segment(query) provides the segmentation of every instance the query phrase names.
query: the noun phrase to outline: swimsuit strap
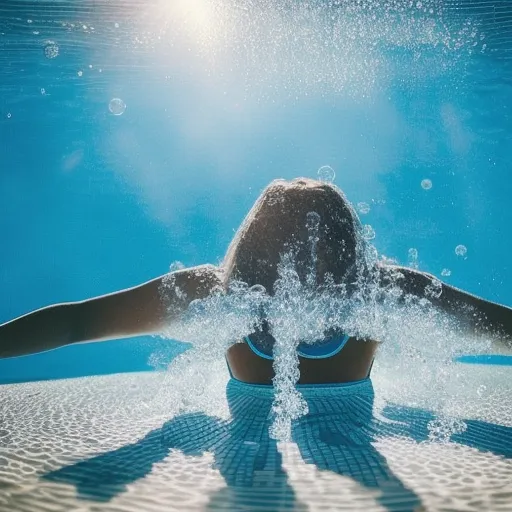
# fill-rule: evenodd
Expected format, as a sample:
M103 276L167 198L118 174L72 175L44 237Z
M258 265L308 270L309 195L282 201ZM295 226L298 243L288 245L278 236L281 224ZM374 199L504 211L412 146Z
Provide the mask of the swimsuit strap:
M349 385L353 383L365 382L370 380L370 377L374 362L374 360L372 360L368 373L368 375L366 378L359 381L353 381L345 383L320 384L301 385L304 386L313 386L324 387L340 385ZM252 384L239 380L234 377L230 366L226 356L226 363L231 380L250 386L254 386L273 387L271 383L270 385L264 384ZM299 388L302 386L298 384Z
M327 341L324 346L320 345L302 343L298 346L297 351L300 356L307 359L325 359L333 356L339 353L344 347L350 338L348 335L344 334L340 337ZM273 354L266 353L258 347L258 344L252 341L249 336L243 338L250 348L253 353L267 360L273 360ZM325 351L325 346L331 347L331 350L327 352L321 352L323 347Z
M269 360L273 360L273 356L271 355L266 354L258 349L254 343L251 340L249 336L247 336L243 338L244 340L249 346L253 353L254 353L260 357Z
M344 333L341 337L335 338L328 341L323 344L318 345L302 343L298 345L297 351L300 356L307 359L324 359L332 357L339 353L344 348L350 337ZM321 351L327 347L332 350L325 352Z
M339 344L335 350L327 355L318 356L313 354L304 355L298 350L300 356L310 359L325 359L333 356L339 353L344 347L350 338L346 333L342 338L339 339ZM273 356L267 354L258 349L258 347L251 340L249 336L242 338L248 345L253 353L262 358L268 360L273 360ZM374 359L373 359L369 368L368 375L365 380L369 379L373 367ZM229 373L231 378L234 379L231 369L226 358Z

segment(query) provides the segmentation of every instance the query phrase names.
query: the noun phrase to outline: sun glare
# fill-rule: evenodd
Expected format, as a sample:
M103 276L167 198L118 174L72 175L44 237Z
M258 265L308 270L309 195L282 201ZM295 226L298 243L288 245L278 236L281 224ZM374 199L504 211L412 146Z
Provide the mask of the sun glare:
M172 1L164 0L161 5L161 12L162 16L166 17L169 24L173 30L201 46L208 46L214 44L219 27L216 18L217 18L214 6L211 1L205 0L174 0Z

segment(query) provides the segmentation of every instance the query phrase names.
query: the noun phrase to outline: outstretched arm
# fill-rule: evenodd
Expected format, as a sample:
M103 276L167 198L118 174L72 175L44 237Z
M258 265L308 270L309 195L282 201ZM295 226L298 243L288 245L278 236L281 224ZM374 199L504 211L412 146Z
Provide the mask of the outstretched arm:
M436 307L458 319L462 326L476 334L490 336L502 342L507 348L512 348L512 308L489 301L483 299L440 281L432 275L409 268L392 265L381 265L381 277L384 281L394 279L396 283L405 293L421 297L426 296ZM441 287L435 294L425 295L425 289L432 284L433 279L437 281ZM397 279L397 273L403 275Z
M150 334L158 334L167 325L185 311L191 301L208 296L213 289L220 285L220 269L210 265L204 265L171 273L129 289L79 302L60 304L43 308L27 314L0 326L0 358L20 356L52 349L71 344L86 341L97 341Z

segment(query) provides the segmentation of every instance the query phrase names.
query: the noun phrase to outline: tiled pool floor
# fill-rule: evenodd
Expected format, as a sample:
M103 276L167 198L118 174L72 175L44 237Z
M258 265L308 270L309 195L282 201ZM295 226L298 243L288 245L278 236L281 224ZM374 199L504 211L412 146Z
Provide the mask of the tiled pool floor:
M242 511L357 511L453 511L512 510L512 414L497 425L473 416L467 420L465 432L454 435L449 443L429 442L427 427L434 417L426 410L387 405L377 416L351 413L371 406L374 402L342 403L301 421L295 431L296 443L276 443L267 436L265 404L254 397L236 396L230 399L231 410L239 411L231 417L219 410L220 418L200 412L174 413L166 398L166 388L172 385L158 373L136 373L98 377L8 385L1 387L0 468L0 508L1 512L72 511L181 511L209 510Z

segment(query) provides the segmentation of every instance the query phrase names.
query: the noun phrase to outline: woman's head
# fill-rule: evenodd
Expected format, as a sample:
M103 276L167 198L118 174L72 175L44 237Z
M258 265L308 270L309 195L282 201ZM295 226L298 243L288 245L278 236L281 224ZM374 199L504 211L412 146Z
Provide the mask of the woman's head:
M313 180L302 178L291 181L275 180L264 190L250 211L228 249L224 262L225 274L228 280L240 280L251 286L258 284L264 286L269 293L273 293L273 287L278 275L278 265L285 254L293 254L297 274L305 283L313 265L317 285L323 284L328 276L337 284L354 282L358 274L358 263L362 263L360 228L360 223L353 209L340 190L331 185Z

